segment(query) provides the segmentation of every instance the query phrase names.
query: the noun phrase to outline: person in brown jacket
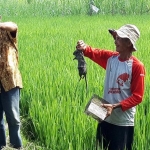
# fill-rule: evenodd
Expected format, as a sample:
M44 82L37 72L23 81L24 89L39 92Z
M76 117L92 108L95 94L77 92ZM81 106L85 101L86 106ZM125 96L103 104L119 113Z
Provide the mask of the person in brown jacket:
M23 86L22 85L22 78L20 72L18 68L18 58L17 39L17 35L18 27L16 23L12 22L0 22L0 149L1 149L6 146L5 123L4 125L4 112L5 114L7 123L8 123L9 134L10 142L11 147L18 149L22 148L22 142L20 134L20 115L19 108L20 94L20 90Z

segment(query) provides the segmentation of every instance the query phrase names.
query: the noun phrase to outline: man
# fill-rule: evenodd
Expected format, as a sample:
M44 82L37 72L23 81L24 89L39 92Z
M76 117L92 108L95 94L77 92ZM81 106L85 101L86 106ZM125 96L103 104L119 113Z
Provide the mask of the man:
M105 85L104 92L104 98L109 104L103 104L103 107L107 108L107 116L105 120L98 124L97 131L97 141L100 142L103 140L104 149L113 150L130 150L132 149L134 129L134 117L136 110L136 105L142 102L144 91L144 80L145 72L144 65L137 58L132 55L133 52L137 50L135 44L140 35L139 29L135 25L127 24L116 30L108 30L114 38L116 47L116 52L94 48L91 47L85 44L82 40L78 41L77 46L76 46L78 50L82 50L85 56L88 57L95 62L105 69L106 69Z
M22 147L22 143L20 135L20 119L19 108L20 92L20 88L22 88L22 80L20 72L18 69L18 60L17 39L17 32L18 28L16 24L12 22L0 22L0 149L2 149L5 145L6 147L5 127L4 122L4 112L5 114L8 125L9 132L10 144L13 148L19 149Z

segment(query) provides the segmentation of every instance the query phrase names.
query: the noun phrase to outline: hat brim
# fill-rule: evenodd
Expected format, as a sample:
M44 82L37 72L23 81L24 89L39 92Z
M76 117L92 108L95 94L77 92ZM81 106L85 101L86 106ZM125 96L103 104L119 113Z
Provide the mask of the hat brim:
M116 39L116 35L117 35L122 38L128 38L131 42L133 46L133 48L136 52L137 49L130 38L125 34L122 32L118 30L110 29L108 30L111 35L112 35L114 39Z
M114 29L110 29L108 30L111 35L113 36L114 40L116 39L116 35L117 35L116 31Z

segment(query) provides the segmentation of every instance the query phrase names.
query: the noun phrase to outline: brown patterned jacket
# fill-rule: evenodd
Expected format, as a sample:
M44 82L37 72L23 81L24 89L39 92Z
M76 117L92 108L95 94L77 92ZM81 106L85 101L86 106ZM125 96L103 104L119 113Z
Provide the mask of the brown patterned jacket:
M16 33L10 33L10 32L0 28L0 83L6 91L12 90L11 89L16 87L23 88L22 82L22 78L20 72L18 68L18 58L17 41L17 31L14 32Z

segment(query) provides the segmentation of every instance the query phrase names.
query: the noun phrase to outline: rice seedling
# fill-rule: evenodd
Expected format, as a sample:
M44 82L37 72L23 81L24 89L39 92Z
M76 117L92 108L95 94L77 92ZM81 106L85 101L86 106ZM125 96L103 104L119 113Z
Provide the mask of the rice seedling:
M149 88L150 84L149 67L149 20L147 19L148 15L127 15L123 16L119 15L100 15L88 16L82 15L64 16L61 13L65 5L69 4L73 11L73 14L78 14L82 12L80 9L76 9L76 5L82 3L84 5L83 1L77 1L74 8L75 1L45 1L42 3L38 1L41 5L36 5L34 0L23 1L18 1L14 11L12 2L9 6L7 5L9 0L6 1L6 5L11 9L8 13L3 7L3 0L1 2L0 9L4 11L3 21L8 20L15 21L19 27L19 41L20 69L22 73L24 85L24 88L21 93L21 114L24 122L22 128L24 128L25 124L30 123L24 134L33 135L33 139L41 145L38 149L58 150L62 149L67 150L85 150L89 149L91 150L95 148L95 137L97 122L84 114L84 109L88 101L93 94L103 95L103 90L105 71L95 64L86 58L88 73L87 72L88 89L88 93L86 97L85 82L80 82L77 89L76 94L74 91L78 81L78 73L76 61L73 61L73 52L75 48L77 40L82 39L88 44L94 47L98 47L115 50L112 37L108 33L108 28L117 28L126 23L136 24L139 28L141 32L141 37L137 43L138 51L134 53L145 65L147 73L145 85L146 84L144 100L137 108L137 112L135 122L135 138L133 148L136 149L148 149L150 145L148 136L150 123L150 117L148 113L150 109L149 104ZM59 4L60 8L56 13L55 17L49 16L49 12L46 6L50 3L57 6ZM116 1L113 3L117 3L119 9L121 4ZM110 9L107 5L107 13ZM32 146L27 149L35 149ZM98 4L99 4L99 1L94 1ZM52 7L56 10L58 7ZM102 3L107 4L103 0ZM135 1L133 6L137 4ZM23 11L19 11L21 7ZM25 136L31 140L32 138ZM28 143L24 142L28 146Z
M86 97L85 85L84 81L79 83L76 94L74 92L78 79L78 73L75 62L73 60L74 57L72 53L75 49L75 46L78 39L83 39L92 46L105 48L114 49L113 40L107 30L110 28L117 28L123 24L128 22L129 23L138 24L141 31L141 39L138 41L137 46L139 50L135 53L145 64L147 67L147 61L144 54L149 52L143 49L148 49L148 41L146 40L147 36L147 31L145 31L146 25L140 24L138 20L144 22L146 18L144 17L137 16L135 20L131 17L124 17L118 16L114 17L108 16L96 16L92 17L74 16L71 17L43 18L41 22L39 18L29 18L23 21L17 20L20 27L19 33L20 67L23 72L24 86L24 90L22 90L22 99L21 104L23 113L28 103L28 113L33 123L33 129L35 130L36 140L40 141L41 145L50 149L68 149L72 150L79 149L94 149L95 145L95 135L97 122L84 114L84 109L87 102L92 94L96 93L101 96L103 92L103 83L105 71L99 68L100 67L89 60L85 58L87 62L88 74L87 73L88 87L88 96ZM148 109L147 101L148 93L146 93L142 104L138 108L136 120L135 144L134 145L135 148L142 147L148 147L149 145L146 141L145 136L148 124L145 114L145 105ZM148 81L146 76L146 89L148 85ZM116 22L119 18L120 22ZM143 48L143 42L145 42L144 46Z

